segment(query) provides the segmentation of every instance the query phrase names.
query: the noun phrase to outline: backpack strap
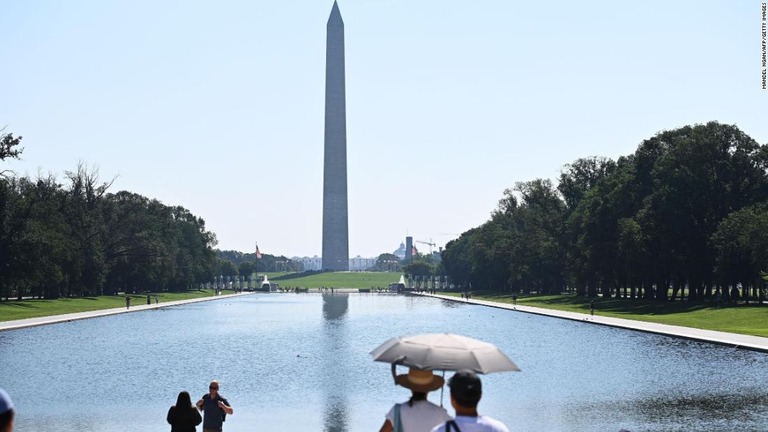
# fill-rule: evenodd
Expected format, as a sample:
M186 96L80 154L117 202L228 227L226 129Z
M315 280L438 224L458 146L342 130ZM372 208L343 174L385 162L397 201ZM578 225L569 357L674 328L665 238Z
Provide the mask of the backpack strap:
M400 403L396 404L395 403L393 417L394 417L393 428L393 432L403 432L403 430L400 413L401 405Z
M223 409L219 408L219 409L221 416L222 422L225 422L227 413ZM223 402L228 406L230 405L227 399L219 395L218 398L220 400Z
M461 432L461 431L455 421L456 420L451 420L446 422L445 427L445 432L451 432L454 428L457 432Z

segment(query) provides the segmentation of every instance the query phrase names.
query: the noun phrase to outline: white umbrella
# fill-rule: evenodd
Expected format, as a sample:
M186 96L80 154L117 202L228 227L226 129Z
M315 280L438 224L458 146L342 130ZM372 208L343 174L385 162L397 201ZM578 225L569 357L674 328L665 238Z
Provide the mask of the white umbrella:
M493 344L464 336L446 333L435 333L410 336L401 336L390 339L371 352L374 361L392 363L394 372L395 365L399 364L425 370L444 370L455 371L463 369L469 369L483 374L506 371L521 371L518 367L502 352Z

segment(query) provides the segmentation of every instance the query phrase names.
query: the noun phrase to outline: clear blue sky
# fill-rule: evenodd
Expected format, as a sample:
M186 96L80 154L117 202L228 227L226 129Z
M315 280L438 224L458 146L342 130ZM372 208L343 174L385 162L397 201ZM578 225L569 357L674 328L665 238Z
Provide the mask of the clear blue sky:
M761 1L567 1L339 0L345 25L346 49L350 255L374 256L394 250L406 235L443 245L460 233L486 222L505 189L520 181L558 177L563 166L582 156L614 157L632 153L640 142L660 131L713 120L736 125L763 145L768 142L768 91L761 89ZM186 208L203 219L219 240L218 248L252 252L255 240L263 253L306 256L321 254L325 28L333 1L189 1L5 0L1 6L0 126L24 138L23 160L4 164L21 175L56 174L61 180L81 162L99 170L101 180L115 179L111 191L127 190Z

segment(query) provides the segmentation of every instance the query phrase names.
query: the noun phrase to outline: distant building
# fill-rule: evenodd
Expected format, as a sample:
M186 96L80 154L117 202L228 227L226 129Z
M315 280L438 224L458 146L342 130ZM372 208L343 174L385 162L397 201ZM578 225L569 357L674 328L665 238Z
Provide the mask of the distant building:
M413 237L409 236L406 237L405 258L403 259L410 260L415 254L413 253L417 250L416 249L413 244Z
M348 259L348 269L351 271L362 271L372 269L376 264L378 258L365 258L358 255L358 256ZM322 264L322 258L317 256L312 257L293 257L291 261L302 263L304 271L319 271L323 269Z
M316 255L312 257L292 257L291 259L292 261L302 263L304 271L318 271L322 269L322 258Z
M405 244L401 242L399 248L392 252L395 255L401 260L405 259L406 252L406 248Z
M376 265L377 258L364 258L359 255L353 258L350 258L349 263L349 267L350 271L363 271L368 270L372 268Z

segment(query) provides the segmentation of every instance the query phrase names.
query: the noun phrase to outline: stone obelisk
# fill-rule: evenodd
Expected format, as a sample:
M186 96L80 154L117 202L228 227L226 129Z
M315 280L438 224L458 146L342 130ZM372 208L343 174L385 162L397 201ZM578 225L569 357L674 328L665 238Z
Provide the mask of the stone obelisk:
M337 4L335 1L327 23L325 111L324 159L323 210L322 269L332 271L345 271L349 270L347 181L346 144L345 74L344 41L344 24Z

